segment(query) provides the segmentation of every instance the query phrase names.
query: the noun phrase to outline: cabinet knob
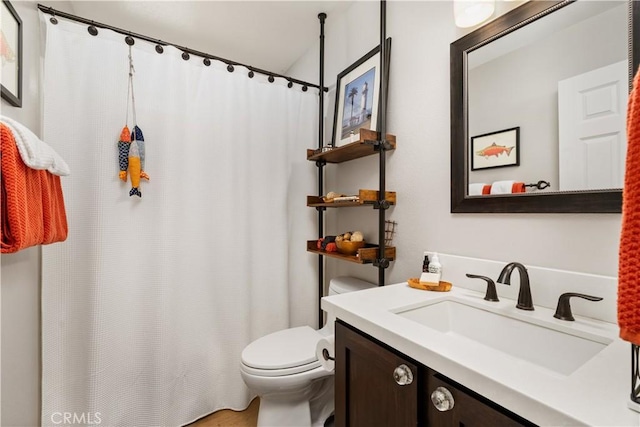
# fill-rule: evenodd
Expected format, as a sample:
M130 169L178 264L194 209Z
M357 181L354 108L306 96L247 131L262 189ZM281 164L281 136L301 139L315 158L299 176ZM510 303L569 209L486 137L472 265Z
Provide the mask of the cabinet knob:
M454 399L452 394L447 388L443 387L437 387L431 395L431 400L434 405L438 410L442 412L450 410L454 407Z
M403 386L411 384L413 381L413 375L411 370L406 364L402 364L395 368L393 373L394 379L398 385Z

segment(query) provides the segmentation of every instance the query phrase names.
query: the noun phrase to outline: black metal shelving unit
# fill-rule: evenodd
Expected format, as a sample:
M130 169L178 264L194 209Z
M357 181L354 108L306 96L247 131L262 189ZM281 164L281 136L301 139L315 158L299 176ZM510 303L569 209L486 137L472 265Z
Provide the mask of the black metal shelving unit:
M319 253L318 258L318 321L319 329L323 324L323 314L320 301L324 293L324 271L323 256ZM324 89L324 28L326 17L326 13L320 13L318 17L320 21L320 32L319 83L320 87ZM319 130L318 149L322 151L324 139L324 90L319 90ZM318 195L322 196L324 193L324 166L326 162L321 160L317 160L316 165L318 169ZM318 239L323 238L324 228L324 215L325 208L320 206L316 208L318 215Z
M386 0L380 0L380 42L381 74L378 131L360 129L360 140L324 151L324 90L319 91L319 137L317 150L307 150L307 160L315 162L318 169L318 196L308 196L307 205L316 209L318 213L318 238L324 237L324 213L327 208L349 207L371 205L378 211L378 245L367 245L358 251L358 255L345 255L316 249L315 241L307 241L307 251L318 255L318 323L320 328L323 324L323 314L319 304L324 292L324 267L323 260L324 256L362 264L371 264L378 269L378 286L385 286L385 270L395 258L395 247L387 246L385 240L386 212L395 203L396 193L386 191L386 152L396 148L395 136L386 133L386 103L388 80L389 55L386 34ZM328 163L340 163L358 158L377 154L379 158L379 189L372 193L376 196L371 199L372 190L360 190L361 195L365 192L370 196L359 203L325 203L320 199L324 194L324 166ZM320 36L319 87L324 88L324 26L327 14L321 12L318 16L320 23Z
M386 0L380 1L380 40L381 76L380 99L380 122L379 124L380 138L376 140L374 146L379 154L379 195L378 200L374 207L379 210L379 256L373 263L378 269L378 286L385 286L385 271L389 266L390 261L386 256L385 227L386 215L386 211L390 206L384 195L386 190L386 151L390 149L391 145L387 139L386 128L386 106L387 96L386 89L388 86L388 69L389 61L387 60L388 52L386 42Z

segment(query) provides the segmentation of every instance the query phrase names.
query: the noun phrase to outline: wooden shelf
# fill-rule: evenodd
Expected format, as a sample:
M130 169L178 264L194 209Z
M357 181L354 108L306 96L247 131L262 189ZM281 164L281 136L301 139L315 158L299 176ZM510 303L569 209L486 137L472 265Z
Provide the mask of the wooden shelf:
M366 244L366 246L358 250L357 254L352 256L339 253L340 252L328 252L323 250L317 249L317 240L309 240L307 243L307 251L313 253L329 257L360 264L368 264L373 262L378 257L379 247L376 245L370 244ZM392 262L395 258L396 251L394 247L389 246L385 248L385 258Z
M379 140L379 132L364 129L360 129L360 137L359 141L346 144L328 151L316 153L317 150L307 149L307 159L310 161L316 161L320 160L329 163L340 163L378 153L373 145L365 143L365 141L374 141ZM391 145L392 149L396 149L396 139L395 135L387 134L386 139Z
M357 207L374 204L377 201L379 192L376 190L370 190L360 189L358 195L360 200L356 201L334 202L324 202L323 197L313 196L307 196L307 207L313 207L343 208L345 207ZM385 193L387 201L392 205L396 205L396 192L387 191Z
M307 196L307 207L322 207L335 208L356 207L360 207L365 205L357 201L337 202L324 202L323 197L313 196Z

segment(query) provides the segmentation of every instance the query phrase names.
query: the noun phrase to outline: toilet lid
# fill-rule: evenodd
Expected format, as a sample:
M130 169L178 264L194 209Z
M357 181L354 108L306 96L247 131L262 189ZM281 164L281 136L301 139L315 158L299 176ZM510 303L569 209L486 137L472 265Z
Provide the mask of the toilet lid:
M317 331L307 326L303 326L279 331L262 337L248 345L243 351L241 357L244 364L250 367L267 370L280 369L302 366L314 363L320 366L315 353L317 343L323 337Z

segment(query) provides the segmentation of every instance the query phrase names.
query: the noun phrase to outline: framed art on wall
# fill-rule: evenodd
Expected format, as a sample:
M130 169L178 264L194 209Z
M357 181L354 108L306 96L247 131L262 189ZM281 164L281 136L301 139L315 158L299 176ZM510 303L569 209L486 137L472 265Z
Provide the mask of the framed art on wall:
M0 17L1 21L0 32L1 86L1 97L10 104L17 107L21 107L22 101L22 21L9 1L3 0L0 11Z
M512 128L485 134L472 137L469 148L471 161L471 171L485 169L513 166L519 166L520 162L519 155L519 127Z
M333 125L332 146L337 147L358 138L359 129L363 128L371 130L377 129L380 94L380 46L377 46L349 67L339 74L336 86L336 99ZM386 43L386 52L390 53L391 38L387 38ZM388 61L390 55L386 55Z

